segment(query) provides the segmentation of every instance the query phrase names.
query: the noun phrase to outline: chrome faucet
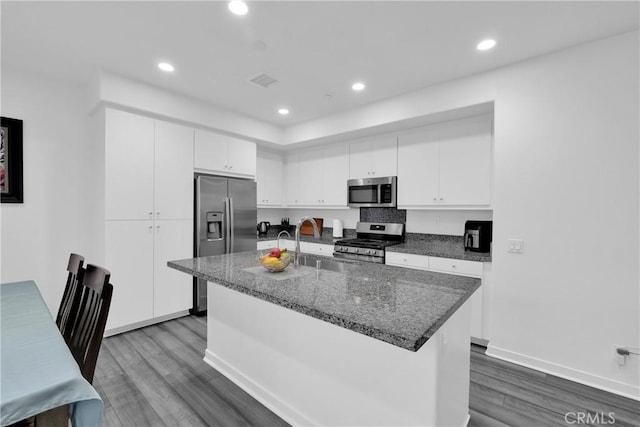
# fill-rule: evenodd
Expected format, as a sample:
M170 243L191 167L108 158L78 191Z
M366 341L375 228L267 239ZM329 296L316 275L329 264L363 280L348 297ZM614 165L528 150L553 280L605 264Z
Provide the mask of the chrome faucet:
M277 236L277 243L276 247L280 248L280 246L279 241L282 234L286 234L289 238L291 238L290 233L287 232L289 231L283 230L279 232Z
M319 233L317 224L313 218L309 217L302 217L298 222L296 227L295 234L295 247L294 262L294 266L299 266L300 242L300 229L302 224L307 221L311 222L314 230L314 237L319 239Z

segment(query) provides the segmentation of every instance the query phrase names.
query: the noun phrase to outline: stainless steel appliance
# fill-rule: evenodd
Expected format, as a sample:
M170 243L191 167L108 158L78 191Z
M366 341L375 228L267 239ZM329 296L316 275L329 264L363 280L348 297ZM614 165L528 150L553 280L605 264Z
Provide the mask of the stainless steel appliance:
M465 250L476 252L482 252L486 253L490 252L492 237L492 221L466 221L465 225L464 242Z
M266 235L271 226L270 222L266 221L261 221L263 222L258 223L257 228L258 233L261 235Z
M334 257L344 258L377 263L385 263L385 248L389 246L398 244L404 242L404 224L396 223L378 223L358 222L356 228L356 238L339 240L334 243Z
M195 199L194 256L199 257L217 255L236 252L251 251L256 249L256 225L257 218L256 195L256 182L251 180L219 177L215 176L195 174ZM193 301L193 307L190 312L196 315L205 315L207 307L207 281L202 279L194 278Z
M397 198L397 177L394 176L390 177L367 178L357 179L350 179L347 184L348 204L349 207L395 207Z

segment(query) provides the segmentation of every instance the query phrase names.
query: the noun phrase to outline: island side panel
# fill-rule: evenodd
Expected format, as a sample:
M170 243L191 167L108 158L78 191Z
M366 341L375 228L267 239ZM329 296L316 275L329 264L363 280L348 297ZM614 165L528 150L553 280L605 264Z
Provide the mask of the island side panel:
M469 304L463 305L418 352L412 352L209 282L208 331L205 361L218 370L285 420L295 425L319 425L332 426L355 425L438 425L442 419L452 425L465 425L468 415L469 365ZM467 355L458 354L464 346Z

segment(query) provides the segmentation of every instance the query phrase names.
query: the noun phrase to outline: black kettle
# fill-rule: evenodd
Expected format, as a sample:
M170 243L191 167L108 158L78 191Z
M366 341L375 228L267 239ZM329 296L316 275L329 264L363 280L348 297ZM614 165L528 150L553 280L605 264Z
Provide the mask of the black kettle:
M257 229L260 235L261 234L266 234L270 228L271 226L270 222L264 221L259 223L258 222Z

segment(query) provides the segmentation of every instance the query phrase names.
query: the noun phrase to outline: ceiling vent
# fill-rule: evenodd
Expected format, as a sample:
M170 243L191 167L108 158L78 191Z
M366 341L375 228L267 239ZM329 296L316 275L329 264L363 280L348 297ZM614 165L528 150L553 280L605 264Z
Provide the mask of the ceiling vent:
M250 79L249 81L259 86L264 88L268 88L275 84L279 82L278 80L266 74L262 73Z

